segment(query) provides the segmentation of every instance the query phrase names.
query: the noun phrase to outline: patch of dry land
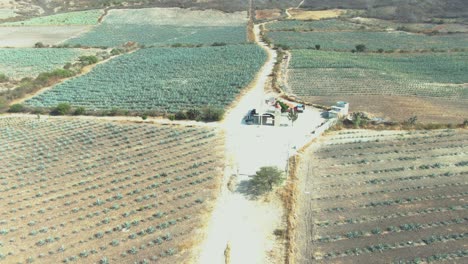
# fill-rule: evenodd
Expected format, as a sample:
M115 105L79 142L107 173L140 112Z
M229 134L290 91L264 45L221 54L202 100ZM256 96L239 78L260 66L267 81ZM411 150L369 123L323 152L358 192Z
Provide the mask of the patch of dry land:
M0 209L0 263L66 263L74 261L80 263L190 263L192 258L192 248L197 242L197 236L218 190L223 168L223 140L217 129L210 128L124 123L56 118L0 117Z
M299 9L290 9L288 11L290 15L290 19L301 20L317 20L330 18L334 18L338 17L342 15L346 12L345 10L337 9L326 10L314 11Z
M256 10L256 19L260 20L264 20L277 19L281 18L282 14L280 9L264 9L262 10Z
M58 44L70 38L77 36L82 33L89 31L93 27L89 26L35 26L13 27L7 27L9 26L1 27L0 25L0 47L13 47L18 48L29 47L33 47L35 43L40 42L47 45L51 45Z
M297 229L294 237L296 263L424 263L443 260L452 263L466 263L468 256L468 207L466 201L468 194L468 145L468 130L448 130L416 131L382 131L346 130L330 133L312 146L303 154L298 175L299 180L297 222Z

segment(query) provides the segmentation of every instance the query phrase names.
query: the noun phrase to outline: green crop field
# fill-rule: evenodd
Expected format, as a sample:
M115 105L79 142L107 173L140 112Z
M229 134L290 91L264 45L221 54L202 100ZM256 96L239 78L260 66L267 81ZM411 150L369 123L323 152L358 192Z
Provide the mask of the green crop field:
M38 17L23 21L4 23L0 25L19 26L33 26L56 25L94 25L98 23L99 17L103 14L103 10L90 10L86 11L82 11L65 13L47 16Z
M118 108L124 110L140 111L151 110L166 112L172 112L210 105L223 108L229 105L252 80L266 60L266 55L262 48L255 45L235 45L231 46L191 48L151 48L143 49L133 53L120 56L104 64L97 65L95 69L86 75L66 81L41 94L34 97L26 102L27 105L38 107L52 107L62 102L67 102L75 106L82 106L89 110Z
M78 44L89 46L106 46L111 47L121 45L129 41L133 41L146 45L166 46L177 43L184 44L211 44L216 42L220 43L237 44L247 42L246 20L243 16L243 13L230 15L215 11L193 11L177 9L171 9L149 8L151 9L121 10L114 10L110 11L101 24L90 31L66 42L73 45Z
M294 212L297 220L294 238L295 252L295 263L385 263L404 264L427 263L467 263L468 255L468 205L466 201L468 197L468 163L467 150L468 133L465 129L451 130L413 131L381 131L349 130L330 133L301 156L301 163L297 174L298 178L298 211Z
M468 88L464 84L468 83L468 53L464 52L448 53L387 54L359 54L305 50L293 50L289 73L289 82L292 92L299 96L364 95L395 95L468 99Z
M329 20L308 21L292 20L278 21L267 24L266 29L270 31L342 31L359 30L363 26L358 24L335 19L327 19Z
M144 45L166 46L178 43L185 44L211 44L215 42L234 44L246 42L246 27L181 27L170 25L142 25L126 24L114 25L104 23L93 29L89 32L66 41L67 44L76 45L92 46L94 47L99 46L112 47L119 46L129 41L137 42Z
M89 50L83 49L46 49L24 48L10 49L12 48L0 48L0 73L6 74L9 78L20 79L24 77L34 77L42 72L50 71L57 68L62 68L67 63L76 61L79 56L95 54L97 51L90 49Z
M425 35L400 32L302 32L280 31L267 32L267 36L274 44L288 46L294 49L301 49L312 48L316 45L320 45L322 50L332 50L351 51L356 45L365 44L368 50L375 51L382 49L385 51L400 50L428 50L432 49L443 50L448 50L464 48L468 48L468 34L458 34L429 36Z
M24 118L0 118L0 209L0 263L191 263L192 250L203 225L209 206L215 198L223 172L223 141L218 129L144 124L124 124L104 121Z

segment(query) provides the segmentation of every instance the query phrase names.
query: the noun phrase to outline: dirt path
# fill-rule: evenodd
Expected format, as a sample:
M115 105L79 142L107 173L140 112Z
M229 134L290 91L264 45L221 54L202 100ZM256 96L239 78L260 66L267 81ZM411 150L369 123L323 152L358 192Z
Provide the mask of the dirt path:
M310 139L310 132L324 120L320 118L320 112L310 109L300 117L293 127L269 127L243 124L242 120L246 113L253 108L261 111L265 97L264 88L269 76L272 72L277 53L259 40L260 32L259 25L255 25L256 42L268 52L268 59L256 78L257 82L238 102L227 114L220 126L225 129L226 147L226 166L224 180L220 194L207 227L205 237L198 252L196 252L198 263L225 263L224 251L229 243L230 247L230 263L234 264L263 263L283 263L283 248L273 234L275 229L284 229L283 209L278 199L274 197L268 202L250 199L249 194L245 192L245 186L258 169L263 166L276 166L281 169L286 169L288 157L294 153L294 146L300 146ZM233 176L238 186L229 190L227 186Z

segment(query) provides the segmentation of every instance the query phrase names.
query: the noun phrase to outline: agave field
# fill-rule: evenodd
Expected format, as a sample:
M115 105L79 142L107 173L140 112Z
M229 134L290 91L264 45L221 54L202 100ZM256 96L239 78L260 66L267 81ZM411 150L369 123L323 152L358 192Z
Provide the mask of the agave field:
M71 25L93 25L97 24L100 16L104 14L102 10L88 10L86 11L71 12L65 13L38 17L23 21L11 22L4 23L0 25L13 26L33 26L56 25L64 25L62 26Z
M2 58L0 62L0 73L2 73L13 79L20 79L24 77L34 77L40 73L53 70L57 68L62 68L67 63L71 63L77 60L81 56L95 54L97 50L89 49L60 49L56 48L52 49L22 48L12 49L14 48L0 48L0 57Z
M308 21L292 20L276 21L267 24L266 29L270 31L347 31L358 30L362 28L366 28L359 24L336 19L329 19L327 20Z
M385 54L359 54L305 50L293 50L292 59L288 73L288 81L292 92L301 97L315 96L352 95L394 95L459 99L468 99L468 74L468 53L464 52L446 53Z
M298 247L296 257L297 263L431 263L435 261L447 261L451 263L466 263L468 256L468 206L466 202L468 195L468 145L468 130L446 130L420 131L380 131L348 130L331 133L306 153L299 169L299 194L298 224L295 241Z
M232 45L219 47L181 48L146 48L133 53L120 56L104 64L97 65L91 72L83 76L66 81L28 100L26 104L36 107L52 107L63 102L67 102L74 106L82 106L89 110L95 110L118 108L124 110L138 111L153 110L163 112L175 112L209 105L222 108L227 107L252 80L266 59L266 55L262 48L255 45Z
M137 42L149 46L166 46L174 44L185 44L198 45L218 43L238 44L247 42L246 19L246 14L241 13L229 15L221 12L211 11L190 11L179 9L169 9L151 8L149 9L111 10L102 23L94 28L90 31L70 40L65 43L74 45L78 44L88 46L105 46L109 47L118 46L130 41Z
M445 50L464 49L468 48L468 34L457 34L429 36L421 34L417 34L402 32L367 32L363 31L345 32L304 32L282 31L273 31L267 33L267 37L275 44L288 46L294 49L303 49L312 48L316 45L320 45L322 50L351 51L357 45L362 44L366 45L367 49L372 51L376 51L380 49L387 51L402 50L407 51L436 49L437 50Z
M190 263L193 240L218 186L218 180L222 172L222 140L217 129L139 124L129 124L84 120L39 119L38 118L0 118L0 190L2 194L0 198L0 263Z

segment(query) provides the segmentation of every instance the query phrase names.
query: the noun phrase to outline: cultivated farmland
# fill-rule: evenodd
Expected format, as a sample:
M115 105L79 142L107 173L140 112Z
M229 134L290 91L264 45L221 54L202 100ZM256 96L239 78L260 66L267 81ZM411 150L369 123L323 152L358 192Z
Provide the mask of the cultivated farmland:
M303 31L348 31L361 29L362 25L355 23L345 21L336 19L330 19L328 20L309 21L291 20L277 21L270 23L266 24L267 30L272 31L296 31L294 32Z
M83 76L66 81L41 94L27 101L26 104L37 107L52 107L62 102L68 102L75 106L82 106L90 110L97 110L117 108L124 110L139 111L153 110L163 112L175 112L210 105L223 108L229 105L252 80L266 59L266 54L261 48L255 45L233 45L231 46L191 48L146 48L133 53L120 56L104 64L97 65L91 72Z
M401 121L415 115L419 116L421 121L438 122L462 122L467 110L468 92L467 84L468 58L466 52L441 53L379 54L371 53L359 54L306 50L292 50L292 57L287 74L287 91L292 93L307 101L326 105L330 105L339 100L345 100L350 102L354 111L364 111L373 113L379 116Z
M468 87L464 84L468 83L468 53L464 52L450 53L425 53L403 54L360 54L306 50L293 50L289 73L289 83L294 94L303 97L311 96L358 95L394 95L428 97L436 97L456 99L468 99Z
M1 184L0 263L66 263L70 262L87 263L190 263L192 245L197 242L196 237L209 205L217 192L222 169L222 140L217 129L140 124L122 124L102 121L24 118L0 118L0 180Z
M129 41L137 42L146 45L150 45L165 46L175 44L189 44L196 45L211 44L216 42L220 43L237 44L247 42L246 21L246 13L241 12L232 14L227 14L217 11L191 11L180 9L169 9L151 8L149 9L111 10L100 25L94 28L89 32L65 42L72 45L77 44L89 46L109 46L109 47L121 45Z
M13 26L35 26L56 25L60 26L73 25L94 25L98 23L99 17L103 14L103 10L89 10L87 11L71 12L60 14L53 15L49 16L44 16L38 17L23 21L4 23L0 25Z
M67 39L78 35L90 30L90 26L78 26L23 26L19 27L5 26L0 26L0 47L12 47L17 48L30 47L34 47L35 43L39 42L50 45L59 44Z
M467 189L468 161L467 150L468 132L464 130L404 131L381 131L348 130L331 133L304 154L298 174L299 182L298 219L295 241L297 245L296 257L297 263L415 263L445 260L454 263L465 263L468 256L468 236Z
M2 59L0 62L0 73L2 73L13 79L20 79L24 77L35 77L40 73L50 71L58 68L62 68L66 63L72 63L78 60L79 56L95 54L98 50L88 49L74 49L58 48L48 49L26 48L11 49L9 48L0 48L0 56Z
M363 44L370 50L375 51L382 49L386 51L403 50L407 51L436 49L437 50L451 50L463 48L464 49L468 48L468 34L457 34L429 36L421 34L408 33L396 31L397 32L312 32L272 31L268 33L267 37L271 39L274 44L288 46L294 49L301 49L312 48L316 45L320 45L322 50L328 50L351 51L356 45Z

